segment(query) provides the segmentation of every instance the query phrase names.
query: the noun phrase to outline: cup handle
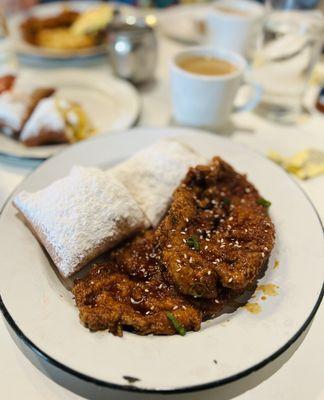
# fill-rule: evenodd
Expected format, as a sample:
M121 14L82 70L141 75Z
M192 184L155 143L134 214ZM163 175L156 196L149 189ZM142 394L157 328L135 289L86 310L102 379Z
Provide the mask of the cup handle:
M262 86L254 82L249 82L245 81L242 85L243 86L250 86L252 89L251 94L244 104L243 104L239 106L234 106L234 112L239 112L250 111L252 110L257 106L261 99L263 91Z

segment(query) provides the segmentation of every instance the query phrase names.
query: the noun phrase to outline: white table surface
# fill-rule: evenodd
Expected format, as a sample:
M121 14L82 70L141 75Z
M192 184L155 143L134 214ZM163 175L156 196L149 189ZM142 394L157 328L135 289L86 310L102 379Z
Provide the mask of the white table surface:
M277 361L244 379L220 388L190 395L162 396L163 399L171 398L175 400L185 399L210 400L214 399L221 400L229 399L248 400L324 400L324 370L323 365L324 343L323 337L324 327L324 306L322 305L316 315L309 331L285 354ZM225 134L232 140L243 143L264 154L271 150L275 150L287 155L307 147L314 147L324 150L324 117L318 114L313 115L294 127L285 127L263 120L250 112L233 116L231 129ZM22 355L9 336L0 317L0 398L6 400L22 399L27 400L69 400L80 399L80 397L59 386L40 372ZM168 59L183 46L164 38L160 38L159 61L156 82L141 88L142 110L139 125L150 126L166 126L171 123L168 81ZM35 166L35 164L11 161L0 157L0 207L13 190ZM315 205L324 222L324 176L300 183ZM110 72L108 65L87 67L94 72L98 69ZM143 395L143 399L161 398L161 396ZM119 399L123 400L123 395L115 395ZM28 68L21 67L22 74ZM37 78L37 71L35 71L35 81Z

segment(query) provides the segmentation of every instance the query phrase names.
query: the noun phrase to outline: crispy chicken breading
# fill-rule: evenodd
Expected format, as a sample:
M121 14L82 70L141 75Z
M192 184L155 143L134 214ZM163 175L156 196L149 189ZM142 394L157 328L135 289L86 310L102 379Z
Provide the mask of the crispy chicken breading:
M273 248L275 236L274 228L267 211L268 202L261 197L255 187L219 157L215 157L209 165L191 168L182 183L174 193L171 206L167 214L156 229L143 232L107 255L107 260L93 267L86 277L76 281L73 290L81 321L91 330L109 329L113 334L122 335L123 326L140 334L182 334L187 330L199 330L202 320L214 317L230 302L245 290L255 283Z
M244 289L256 279L265 262L267 261L274 244L274 228L265 206L258 203L261 198L254 186L247 181L246 177L238 173L229 165L216 156L209 166L199 166L190 170L180 187L175 191L171 208L157 230L157 235L161 236L162 259L167 269L171 279L181 293L188 294L197 297L216 298L221 287L239 290Z

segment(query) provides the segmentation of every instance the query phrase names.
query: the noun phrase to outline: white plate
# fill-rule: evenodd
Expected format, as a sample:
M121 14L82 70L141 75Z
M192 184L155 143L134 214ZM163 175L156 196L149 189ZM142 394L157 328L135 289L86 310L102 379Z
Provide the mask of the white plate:
M67 51L56 49L43 48L36 46L34 46L25 41L22 35L20 27L21 23L28 17L32 16L41 17L53 16L59 14L66 6L67 8L81 12L104 3L100 1L71 1L67 2L61 1L60 2L48 3L35 6L28 11L17 13L9 19L9 27L13 44L18 54L40 58L51 59L60 59L64 60L71 59L82 59L96 56L104 54L107 52L106 46L102 45L86 49L82 49ZM109 2L119 8L122 15L137 15L137 11L135 7L121 4L117 2Z
M70 292L66 290L49 264L48 258L34 237L18 218L10 200L3 211L0 220L0 261L1 269L0 290L2 301L1 307L12 329L38 356L87 384L98 384L98 390L110 387L128 390L171 392L187 391L217 386L240 378L258 369L272 360L290 346L305 329L318 308L322 294L324 256L323 233L320 221L312 205L298 186L285 172L270 161L242 146L217 136L186 129L132 129L126 132L103 137L78 144L48 160L26 179L19 189L34 191L67 174L71 167L76 164L108 168L146 146L165 136L174 136L189 144L208 157L218 154L233 165L238 171L245 172L264 197L272 201L270 213L276 228L276 245L272 253L268 268L261 282L279 285L279 294L262 302L259 290L252 301L260 303L262 310L260 314L252 314L242 307L234 312L204 323L200 332L190 332L185 336L141 336L126 332L122 338L103 332L91 333L79 323L77 310ZM133 377L139 379L130 386L125 377ZM279 260L279 268L273 269L275 260Z
M166 36L179 41L190 44L199 44L203 42L205 38L203 34L199 32L198 25L199 21L204 21L206 16L211 8L211 4L195 4L189 5L179 5L168 8L158 13L158 21L160 29Z
M32 85L36 87L44 86L57 88L57 94L80 103L84 107L97 131L97 135L116 130L123 130L133 125L138 117L140 109L140 99L134 87L127 82L114 77L109 73L88 71L70 69L62 70L55 69L55 71L49 71L25 72L19 77L18 86L23 87L30 87L32 82L38 82ZM0 133L0 154L4 154L16 157L39 159L47 158L68 145L52 145L33 147L26 147L23 144Z

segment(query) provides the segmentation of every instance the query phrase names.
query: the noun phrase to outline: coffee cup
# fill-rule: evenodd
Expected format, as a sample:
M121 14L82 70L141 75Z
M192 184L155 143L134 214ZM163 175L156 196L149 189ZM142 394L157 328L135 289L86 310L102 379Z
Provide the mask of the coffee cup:
M206 44L237 52L245 57L250 58L257 44L257 39L261 31L265 8L260 4L254 1L244 0L219 0L214 3L206 16L205 22L206 26Z
M176 123L189 126L198 127L215 130L226 125L232 112L237 111L249 110L255 107L259 101L261 96L261 88L253 84L253 96L238 108L234 106L234 101L237 94L238 90L244 81L244 73L247 64L244 58L238 54L227 50L207 47L195 47L178 53L172 60L170 70L171 90L173 117Z

